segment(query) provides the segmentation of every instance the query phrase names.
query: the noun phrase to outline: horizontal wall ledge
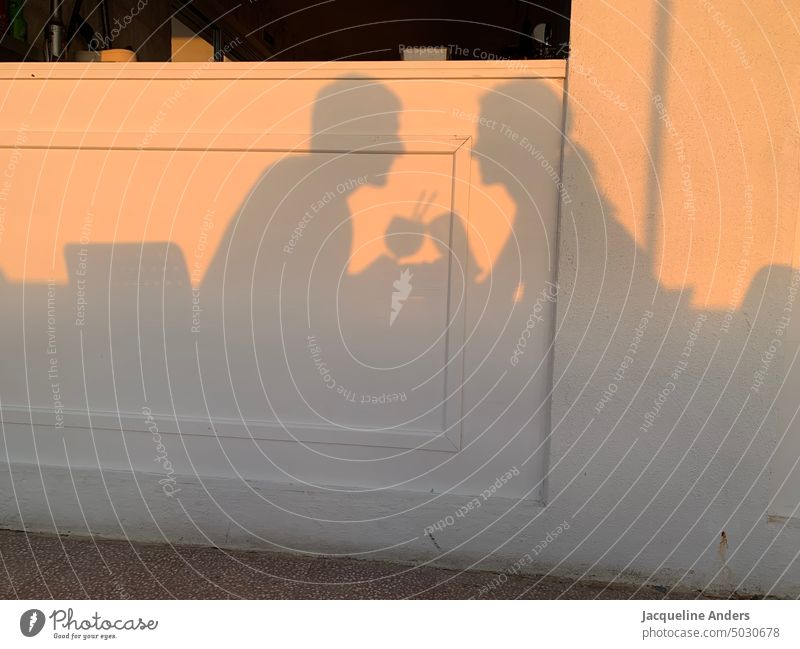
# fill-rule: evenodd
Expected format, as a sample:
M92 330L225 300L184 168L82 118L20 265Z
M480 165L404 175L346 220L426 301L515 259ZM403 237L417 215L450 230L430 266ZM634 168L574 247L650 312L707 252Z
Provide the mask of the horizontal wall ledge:
M566 60L551 60L436 61L407 62L403 61L325 62L313 62L271 63L267 62L223 63L202 62L198 63L0 63L0 79L36 80L47 79L126 79L223 79L258 80L277 79L284 80L299 79L303 80L357 78L365 76L383 79L408 79L427 78L460 79L478 78L484 79L547 78L563 79L566 72Z

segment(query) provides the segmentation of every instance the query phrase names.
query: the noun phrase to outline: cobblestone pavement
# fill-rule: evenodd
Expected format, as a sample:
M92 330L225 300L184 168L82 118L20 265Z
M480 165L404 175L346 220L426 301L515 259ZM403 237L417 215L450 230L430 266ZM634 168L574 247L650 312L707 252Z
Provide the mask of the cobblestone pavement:
M630 586L550 577L512 576L505 578L490 572L463 572L425 566L421 567L375 561L303 556L270 552L234 551L211 548L134 543L83 538L50 536L0 530L0 599L295 599L391 599L395 598L460 599L480 598L495 599L593 599L662 599L667 590L656 585L637 588ZM669 593L670 598L696 598L699 592Z

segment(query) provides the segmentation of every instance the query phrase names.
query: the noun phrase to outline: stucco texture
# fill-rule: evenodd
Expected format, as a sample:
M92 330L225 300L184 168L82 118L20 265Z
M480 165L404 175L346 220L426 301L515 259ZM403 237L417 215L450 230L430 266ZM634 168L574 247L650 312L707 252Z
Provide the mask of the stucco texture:
M581 558L591 565L619 562L619 569L675 569L679 577L734 589L748 585L762 591L793 589L800 583L796 560L800 531L794 525L800 491L795 463L800 436L784 413L797 407L791 393L781 389L794 358L792 313L798 280L792 265L798 208L798 8L779 1L714 3L704 0L647 2L574 0L568 85L563 176L567 195L561 206L559 261L560 295L557 324L551 450L553 463L548 498L577 513L585 536Z

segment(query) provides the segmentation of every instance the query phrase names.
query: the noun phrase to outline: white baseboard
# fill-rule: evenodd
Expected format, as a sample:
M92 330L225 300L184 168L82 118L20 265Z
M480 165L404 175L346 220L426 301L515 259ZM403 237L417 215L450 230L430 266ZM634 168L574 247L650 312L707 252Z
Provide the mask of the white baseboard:
M597 547L586 547L590 530L577 519L569 521L569 531L554 532L564 521L548 509L530 501L493 497L465 512L469 497L394 491L351 493L293 485L219 478L176 477L173 496L166 495L160 483L164 474L0 463L0 528L162 543L211 545L233 549L261 549L408 562L454 568L507 571L526 554L532 559L518 568L522 572L639 584L647 583L691 589L708 585L716 569L716 564L700 562L691 572L675 565L653 568L645 562L621 573L630 556L623 549L596 562ZM773 584L769 575L756 576L747 585L749 592L767 591ZM790 595L798 592L786 578L771 594ZM727 584L713 581L709 589L724 592Z

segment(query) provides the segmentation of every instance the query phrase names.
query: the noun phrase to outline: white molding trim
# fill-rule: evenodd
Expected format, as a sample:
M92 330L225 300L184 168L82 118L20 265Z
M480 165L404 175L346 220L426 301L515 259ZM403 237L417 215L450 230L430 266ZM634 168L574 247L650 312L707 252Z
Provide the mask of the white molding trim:
M461 147L470 142L471 137L466 135L441 136L433 135L402 136L343 134L277 133L270 132L250 133L159 132L155 133L128 131L111 132L25 131L25 142L19 142L17 131L0 131L0 148L26 149L111 150L146 150L258 152L372 154L454 155Z
M403 449L416 449L454 453L459 450L460 435L455 438L446 432L421 429L403 429L384 431L369 429L351 429L299 422L226 418L215 417L211 418L180 414L151 413L152 418L157 422L161 434L275 441L366 446ZM114 431L142 433L149 433L145 414L129 411L116 412L93 410L64 409L64 430ZM0 409L0 422L5 425L15 425L54 428L54 417L52 408L34 406L4 405Z
M452 156L452 218L467 214L470 182L470 137L445 135L395 136L347 134L326 134L313 136L307 133L138 133L30 131L21 148L78 150L93 149L113 150L238 151L249 153L264 151L298 153L382 154L443 155ZM283 421L200 417L176 413L152 415L164 424L163 433L291 442L336 444L456 452L462 448L463 408L463 348L466 324L466 310L462 304L459 320L448 328L442 399L442 429L436 430L410 428L386 431ZM143 415L135 412L71 410L64 412L64 427L68 429L87 429L146 432ZM0 408L0 421L9 424L53 426L52 409L12 404ZM465 236L451 241L451 249L466 259L467 242ZM0 148L15 147L13 132L0 131ZM451 293L447 313L448 321L459 307L459 297ZM458 266L451 264L451 282L458 272ZM461 356L454 360L453 353Z

